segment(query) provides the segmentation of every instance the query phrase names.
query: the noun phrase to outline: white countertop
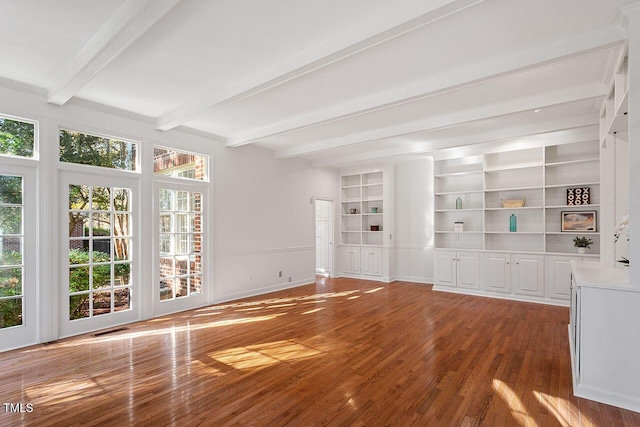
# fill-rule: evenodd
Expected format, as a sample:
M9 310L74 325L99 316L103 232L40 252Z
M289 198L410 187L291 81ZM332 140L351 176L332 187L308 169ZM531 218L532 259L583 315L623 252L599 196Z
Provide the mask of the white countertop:
M582 261L572 260L571 264L576 286L596 287L610 289L616 289L633 292L640 292L640 287L630 285L622 268L617 268L607 267L598 262Z

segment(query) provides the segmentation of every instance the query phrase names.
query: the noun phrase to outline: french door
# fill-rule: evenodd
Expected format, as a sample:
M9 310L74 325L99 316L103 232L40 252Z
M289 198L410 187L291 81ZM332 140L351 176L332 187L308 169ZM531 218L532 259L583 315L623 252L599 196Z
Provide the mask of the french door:
M139 320L140 309L139 259L137 216L139 201L138 180L61 171L60 185L61 215L60 227L61 233L60 261L61 269L61 291L60 312L61 336L69 336Z
M37 279L38 271L36 234L37 226L35 183L35 170L30 168L20 168L3 165L0 174L0 351L21 347L36 343L37 339Z
M198 183L190 184L163 182L156 182L154 186L154 226L156 239L154 263L154 315L161 315L197 307L207 304L207 289L205 285L205 262L206 244L205 233L207 229L205 213L207 191L206 186Z

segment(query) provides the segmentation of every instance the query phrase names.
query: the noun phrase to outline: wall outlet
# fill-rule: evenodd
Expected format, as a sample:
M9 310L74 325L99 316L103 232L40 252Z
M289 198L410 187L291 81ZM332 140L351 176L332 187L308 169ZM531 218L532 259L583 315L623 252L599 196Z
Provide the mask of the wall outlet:
M292 281L292 277L290 276L289 275L288 282L291 282Z
M248 278L249 281L252 281L252 275L249 275Z
M457 233L455 236L455 241L459 241L459 236Z
M282 271L279 271L279 277L283 277Z
M560 236L556 236L556 243L560 243Z

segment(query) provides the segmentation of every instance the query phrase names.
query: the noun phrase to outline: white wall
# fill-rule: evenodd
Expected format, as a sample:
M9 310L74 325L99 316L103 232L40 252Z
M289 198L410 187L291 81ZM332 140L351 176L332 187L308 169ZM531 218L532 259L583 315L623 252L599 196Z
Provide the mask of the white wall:
M429 157L397 163L395 170L395 238L396 258L395 267L395 279L400 280L428 283L433 283L433 247L434 243L433 192L433 159Z
M244 147L237 149L225 149L215 152L215 246L216 250L215 295L216 300L226 300L312 282L315 274L315 216L311 199L314 195L337 199L338 174L335 170L310 168L306 162L293 159L277 161L269 151L251 147ZM277 277L280 270L284 273L282 278Z

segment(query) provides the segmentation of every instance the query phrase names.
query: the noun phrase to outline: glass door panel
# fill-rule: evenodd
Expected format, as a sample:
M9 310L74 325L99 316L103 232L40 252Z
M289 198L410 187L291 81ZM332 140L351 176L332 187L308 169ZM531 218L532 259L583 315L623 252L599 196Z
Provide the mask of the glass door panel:
M66 195L65 216L66 222L62 228L67 231L64 239L61 264L66 266L66 273L62 279L65 284L62 319L62 336L75 334L136 320L137 316L133 299L134 289L137 285L133 275L135 260L133 242L135 238L133 227L134 186L130 184L122 185L109 178L110 185L105 185L94 179L86 179L64 175L68 179L62 179L62 193Z

